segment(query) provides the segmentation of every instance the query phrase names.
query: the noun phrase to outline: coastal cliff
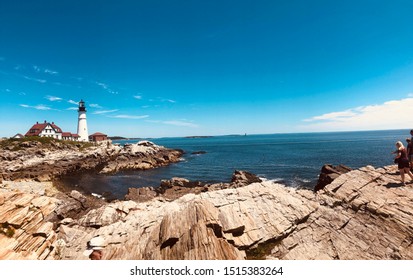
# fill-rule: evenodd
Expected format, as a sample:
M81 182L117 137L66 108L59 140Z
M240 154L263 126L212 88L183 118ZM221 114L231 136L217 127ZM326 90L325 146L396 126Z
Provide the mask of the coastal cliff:
M56 214L66 201L58 197L49 182L29 187L25 182L4 182L0 191L0 222L2 234L0 234L0 259L88 259L82 253L91 239L97 235L104 239L103 259L321 259L413 259L413 184L401 187L396 167L390 166L375 169L369 166L342 174L318 192L287 187L270 181L256 182L243 186L235 184L227 188L187 194L175 199L157 196L143 202L128 200L96 205L90 210L74 218ZM81 194L72 191L71 198L82 205L88 202Z

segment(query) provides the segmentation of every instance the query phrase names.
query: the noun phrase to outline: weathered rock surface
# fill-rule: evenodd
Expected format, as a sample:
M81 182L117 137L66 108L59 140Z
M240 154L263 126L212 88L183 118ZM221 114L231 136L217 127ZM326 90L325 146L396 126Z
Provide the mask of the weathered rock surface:
M46 148L39 142L33 141L19 143L20 150L11 152L8 148L0 149L0 179L7 180L27 179L41 181L49 181L63 175L81 171L94 169L98 170L102 173L110 173L125 169L147 169L166 165L173 162L177 162L183 153L182 151L168 149L162 146L158 146L148 141L142 141L136 144L127 145L122 147L108 143L97 144L94 146L84 149L80 149L76 146L56 142Z
M367 167L351 171L340 176L317 194L316 202L320 205L317 211L310 215L305 223L299 225L295 231L281 241L279 245L273 249L271 256L282 259L413 259L413 184L406 186L401 186L399 177L394 166L376 169Z
M0 215L4 234L0 234L0 258L21 259L87 259L82 254L89 240L98 235L105 239L103 259L234 259L257 258L280 259L413 259L413 184L402 186L395 165L383 168L364 167L341 175L322 190L315 193L309 190L289 188L269 181L253 183L243 187L229 188L195 194L191 193L174 200L167 199L159 196L145 202L121 201L105 204L90 211L78 218L67 218L51 226L47 217L53 216L60 202L48 197L43 203L33 202L35 194L24 195L18 190L0 189ZM17 228L25 228L25 238L19 240L17 236L7 237L7 227L14 224ZM36 219L24 209L33 209L29 205L36 205L36 211L42 211L46 214ZM177 184L186 184L185 180L175 180ZM36 195L39 200L44 196ZM16 220L23 221L16 225ZM258 251L265 254L256 255Z
M58 203L58 199L45 195L52 190L50 183L43 184L32 182L27 184L10 183L0 189L0 259L30 259L34 260L39 259L46 259L53 249L52 243L55 242L57 235L53 229L53 223L48 220Z

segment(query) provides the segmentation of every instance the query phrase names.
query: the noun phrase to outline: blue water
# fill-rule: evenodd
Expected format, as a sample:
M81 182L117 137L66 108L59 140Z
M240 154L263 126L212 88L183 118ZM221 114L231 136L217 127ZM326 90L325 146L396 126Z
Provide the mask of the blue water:
M171 148L182 149L186 152L183 157L183 161L165 167L144 171L128 171L119 173L115 175L100 175L88 173L63 180L66 184L70 184L88 192L101 193L107 192L116 198L123 198L129 187L159 186L160 180L175 177L183 177L188 179L209 182L229 182L234 170L245 170L267 179L277 181L293 187L304 187L313 188L317 181L321 167L326 163L335 165L342 164L355 168L370 165L377 167L393 164L393 158L391 153L395 148L395 142L399 140L404 141L409 136L409 130L389 130L387 131L316 133L282 134L262 135L219 136L208 138L170 138L148 139L156 144ZM124 140L113 142L122 144L137 142L133 141ZM207 153L195 155L190 153L204 150Z

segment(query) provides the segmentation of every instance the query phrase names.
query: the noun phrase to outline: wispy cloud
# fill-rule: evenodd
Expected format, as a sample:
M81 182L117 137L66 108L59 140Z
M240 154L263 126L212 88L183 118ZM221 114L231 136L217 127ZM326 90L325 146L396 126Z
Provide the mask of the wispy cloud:
M44 73L45 73L53 75L58 75L58 73L59 72L48 69L44 69Z
M163 121L162 123L164 124L176 126L188 127L192 127L193 128L198 127L198 125L192 122L187 121L175 120L170 120L168 121Z
M380 104L363 106L349 109L343 111L327 113L319 116L316 116L303 120L306 124L299 127L302 131L333 131L356 130L389 129L404 128L410 126L408 121L411 117L411 111L413 107L413 97L409 97L398 100L391 100Z
M147 118L150 116L148 115L116 115L111 117L115 118L130 119L142 119Z
M351 109L349 110L338 112L334 112L325 114L318 116L313 117L309 119L305 119L304 121L309 122L315 121L330 120L330 121L333 120L337 121L349 119L347 118L355 116L358 114L354 111L356 109Z
M89 106L93 108L101 108L103 107L97 104L90 104Z
M170 120L166 121L158 120L146 120L146 122L153 123L157 123L169 125L185 127L189 127L194 128L199 127L198 125L190 121L182 120Z
M20 104L21 107L26 108L30 108L40 110L51 110L53 109L49 107L41 104L33 106L25 104Z
M176 103L176 101L175 100L167 99L166 101L170 103Z
M31 77L24 75L22 77L28 80L37 82L42 83L46 83L47 81L48 80L40 79L39 79Z
M140 95L134 95L136 96L132 96L136 99L141 100L142 98L142 96Z
M78 110L78 107L70 107L65 110Z
M100 82L95 82L96 84L97 85L106 91L112 94L118 94L118 92L111 89L107 84Z
M51 96L49 95L45 97L47 100L52 101L61 101L62 99L62 98L54 96Z
M73 100L68 100L67 102L71 104L78 105L78 102L77 102Z
M103 114L112 113L118 111L118 109L113 109L115 110L99 110L92 113L93 114Z
M44 73L52 75L56 75L59 73L56 71L45 68L42 68L36 65L34 65L33 68L35 72L40 73Z

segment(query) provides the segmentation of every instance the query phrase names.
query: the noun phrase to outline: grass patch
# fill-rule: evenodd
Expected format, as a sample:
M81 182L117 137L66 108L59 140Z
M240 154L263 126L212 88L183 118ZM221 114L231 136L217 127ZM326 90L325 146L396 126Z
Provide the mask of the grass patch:
M79 142L75 141L61 140L49 137L29 136L31 137L17 138L13 138L7 139L0 141L0 147L4 149L8 148L12 151L19 151L27 147L30 142L36 142L40 145L44 147L60 147L58 146L67 147L69 146L76 147L81 151L89 148L94 146L96 144L93 142Z

